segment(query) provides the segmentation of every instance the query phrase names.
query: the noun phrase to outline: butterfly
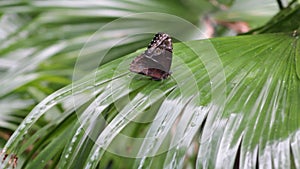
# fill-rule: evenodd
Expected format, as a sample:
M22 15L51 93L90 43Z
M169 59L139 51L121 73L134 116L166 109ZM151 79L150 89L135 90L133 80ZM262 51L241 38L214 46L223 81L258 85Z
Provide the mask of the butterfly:
M152 79L156 80L160 80L168 78L170 75L170 69L172 61L172 50L173 50L171 37L167 34L158 32L154 37L148 46L147 50L143 53L135 58L130 65L129 71L152 77Z

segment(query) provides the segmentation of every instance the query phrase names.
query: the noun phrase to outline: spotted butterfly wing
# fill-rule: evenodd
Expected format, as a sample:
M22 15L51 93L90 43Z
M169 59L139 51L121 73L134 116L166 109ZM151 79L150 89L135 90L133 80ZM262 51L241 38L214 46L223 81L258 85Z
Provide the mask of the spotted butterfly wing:
M165 79L170 75L170 70L172 59L172 41L168 34L164 33L157 33L154 37L152 41L150 43L146 51L134 59L130 65L130 71L152 77L152 79L156 80L160 80Z

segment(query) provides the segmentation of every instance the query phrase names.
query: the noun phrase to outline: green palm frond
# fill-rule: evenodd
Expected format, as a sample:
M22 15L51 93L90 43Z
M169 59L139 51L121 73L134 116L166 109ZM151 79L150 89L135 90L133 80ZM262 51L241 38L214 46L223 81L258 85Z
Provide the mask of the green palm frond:
M7 29L1 25L0 46L0 126L2 130L0 134L14 132L6 142L0 156L0 160L7 154L16 154L19 158L17 168L252 168L300 168L299 123L299 101L300 53L298 12L299 6L295 5L283 10L264 26L254 31L261 34L199 40L199 30L188 25L186 21L196 24L203 15L218 9L208 2L191 1L172 3L165 1L149 1L124 0L118 1L85 2L81 1L10 1L0 2L1 22L14 29ZM153 32L165 31L175 39L171 77L162 81L154 81L147 77L129 72L129 65L133 59L146 49L135 50L146 46ZM12 161L8 157L0 164L0 168L7 168ZM219 1L219 3L236 6L234 1ZM261 25L262 21L251 21L253 25ZM248 16L247 11L238 10ZM214 16L223 15L223 11Z
M53 106L66 103L70 99L75 99L75 107L80 122L52 124L58 126L52 129L58 136L51 138L38 132L31 137L40 139L41 146L36 147L35 152L51 149L53 157L48 154L47 158L55 158L56 153L62 152L60 167L69 168L76 164L85 168L95 168L106 153L116 153L129 157L136 155L140 158L134 161L136 166L151 166L159 163L164 167L174 168L183 166L188 148L195 143L199 146L198 153L195 149L191 155L197 157L197 166L208 167L222 167L231 168L238 162L240 167L258 166L263 168L269 166L277 168L283 165L289 168L298 165L299 146L294 146L297 141L299 126L297 115L299 109L299 79L297 75L295 58L298 57L297 51L299 47L298 36L292 36L291 33L235 37L180 43L174 45L173 77L163 82L152 81L147 78L128 72L128 66L130 62L140 51L108 63L100 67L94 79L90 76L85 80L80 81L71 86L62 89L51 95L34 108L11 138L7 144L7 149L20 154L26 148L18 149L18 143L23 140L23 135L29 132L32 125ZM217 52L223 67L223 73L218 66L210 70L205 63L207 58L212 57L214 53L206 48L212 44ZM42 167L41 160L45 160L41 151L41 156L32 161L28 161L28 165L36 167ZM65 141L66 145L56 149L52 148L60 134ZM82 161L86 158L87 163L77 164L79 154ZM74 119L74 114L68 114L65 120ZM73 123L76 127L67 134L63 131L70 130ZM151 157L160 154L165 158ZM56 129L66 125L62 131ZM140 142L139 137L147 139ZM127 133L133 130L141 132ZM53 144L45 144L47 140ZM81 152L88 156L80 156ZM271 154L275 158L268 158ZM84 147L89 147L89 151ZM137 125L140 121L141 126Z

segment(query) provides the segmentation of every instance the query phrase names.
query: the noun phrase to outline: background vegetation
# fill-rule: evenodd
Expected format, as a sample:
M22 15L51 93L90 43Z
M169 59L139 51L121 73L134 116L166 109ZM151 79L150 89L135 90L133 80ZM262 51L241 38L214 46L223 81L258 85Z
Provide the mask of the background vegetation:
M193 0L181 1L120 0L86 1L59 1L11 0L0 2L0 144L2 148L0 168L15 167L17 157L17 168L205 168L300 168L300 121L299 116L300 82L300 45L299 41L300 23L300 8L299 1L283 1L281 11L277 1L269 0L262 2L257 0L247 1L220 0L202 1ZM159 82L128 72L128 64L143 51L153 36L148 30L156 31L159 25L151 25L148 20L161 19L154 14L152 18L134 17L112 24L117 18L146 12L155 12L162 16L167 14L185 19L200 29L204 35L196 38L194 32L185 31L181 24L172 26L172 30L162 30L172 35L180 35L184 42L175 38L172 69L172 78ZM130 138L148 138L142 141ZM206 36L215 38L201 40ZM146 32L137 36L135 32ZM94 33L102 29L99 35Z

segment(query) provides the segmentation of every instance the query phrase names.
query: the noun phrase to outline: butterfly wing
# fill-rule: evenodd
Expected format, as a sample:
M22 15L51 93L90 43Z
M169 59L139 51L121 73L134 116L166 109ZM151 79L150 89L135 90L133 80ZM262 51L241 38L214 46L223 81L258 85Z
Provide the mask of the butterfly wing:
M153 39L150 43L147 50L142 54L135 58L132 62L130 66L130 71L148 76L152 77L154 79L159 80L167 78L170 74L171 73L169 73L172 61L172 43L171 39L167 34L163 33L157 33Z

